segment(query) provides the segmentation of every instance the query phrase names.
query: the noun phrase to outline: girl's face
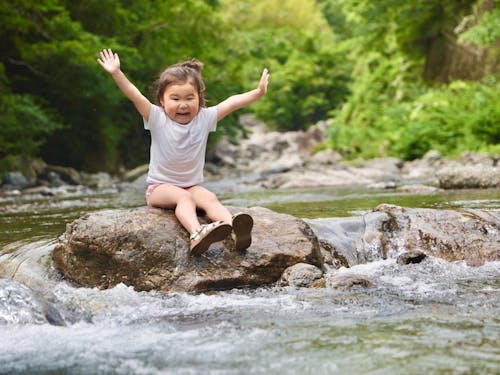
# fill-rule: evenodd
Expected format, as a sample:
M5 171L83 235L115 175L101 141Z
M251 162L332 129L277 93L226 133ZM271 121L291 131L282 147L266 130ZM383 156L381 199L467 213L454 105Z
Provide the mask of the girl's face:
M188 81L187 82L170 84L165 90L161 104L170 119L180 124L187 124L198 114L199 108L199 96L196 87Z

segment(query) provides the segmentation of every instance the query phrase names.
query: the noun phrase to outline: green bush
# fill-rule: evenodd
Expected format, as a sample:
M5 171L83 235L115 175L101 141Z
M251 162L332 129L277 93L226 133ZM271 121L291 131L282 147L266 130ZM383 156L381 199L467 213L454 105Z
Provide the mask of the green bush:
M29 95L7 94L0 97L0 130L0 159L10 155L23 155L32 156L36 154L48 136L57 129L62 128L62 124L56 120L56 115L51 115L51 111L37 103L35 98Z
M288 57L287 61L283 65L277 64L271 71L272 83L268 94L265 99L255 104L254 109L256 114L270 126L280 130L295 130L304 129L320 120L325 119L330 110L340 105L348 94L347 86L349 78L347 73L340 66L338 62L341 58L339 54L331 50L314 50L307 55L295 53Z
M500 101L499 84L493 83L455 81L448 85L442 85L427 90L423 93L407 100L398 102L394 101L392 106L374 108L369 106L366 117L357 115L355 125L350 126L336 122L329 131L330 145L347 155L360 155L366 158L388 155L408 160L422 157L426 152L432 149L438 150L445 155L455 156L465 151L472 151L498 153L500 149L500 111L498 107ZM419 92L418 87L413 92Z

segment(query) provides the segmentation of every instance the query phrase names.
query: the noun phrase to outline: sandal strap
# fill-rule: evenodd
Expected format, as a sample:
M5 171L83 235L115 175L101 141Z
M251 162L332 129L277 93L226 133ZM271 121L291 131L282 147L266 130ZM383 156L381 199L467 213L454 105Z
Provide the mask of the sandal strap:
M194 240L198 237L204 232L206 231L206 224L202 224L192 235L191 233L190 240Z
M203 224L190 236L190 240L194 240L198 237L205 234L209 232L215 227L223 223L222 221L217 221L207 224Z

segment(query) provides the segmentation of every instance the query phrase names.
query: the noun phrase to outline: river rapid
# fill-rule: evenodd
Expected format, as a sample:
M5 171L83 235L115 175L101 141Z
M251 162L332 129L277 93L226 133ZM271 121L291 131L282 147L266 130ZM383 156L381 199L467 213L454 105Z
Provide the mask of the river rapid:
M199 294L138 292L122 284L108 290L77 288L63 280L51 267L51 251L66 224L90 211L112 208L136 207L144 204L143 190L131 187L121 190L96 191L80 189L58 196L13 196L0 198L0 374L376 374L498 374L500 370L500 262L489 262L480 267L467 267L464 262L450 263L430 256L421 263L401 266L392 258L338 270L365 276L375 283L371 288L347 290L266 287ZM356 188L334 188L268 191L251 188L234 193L228 189L220 196L225 204L236 206L261 206L306 219L312 224L319 218L359 215L383 203L414 207L500 209L500 190L452 191L423 195L398 194L384 190L371 190ZM216 183L212 188L223 191L226 185Z

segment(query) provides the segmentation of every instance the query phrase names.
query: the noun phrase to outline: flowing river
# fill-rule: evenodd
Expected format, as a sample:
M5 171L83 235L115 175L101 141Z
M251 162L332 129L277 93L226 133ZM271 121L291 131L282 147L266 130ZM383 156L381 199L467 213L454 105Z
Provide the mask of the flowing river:
M373 287L348 291L283 287L267 287L198 294L138 292L122 284L108 291L74 287L62 279L51 267L50 251L69 222L93 210L142 206L143 190L131 188L121 192L78 190L59 196L16 196L0 198L0 374L370 374L500 374L500 262L489 262L480 267L468 267L463 262L451 263L429 257L421 263L400 267L393 258L356 266L350 270L373 280ZM456 191L426 195L410 195L378 190L325 188L326 189L265 191L253 188L243 192L227 192L221 196L223 203L234 206L261 206L306 219L312 223L318 218L359 215L383 203L414 207L447 208L469 207L500 209L500 190Z

